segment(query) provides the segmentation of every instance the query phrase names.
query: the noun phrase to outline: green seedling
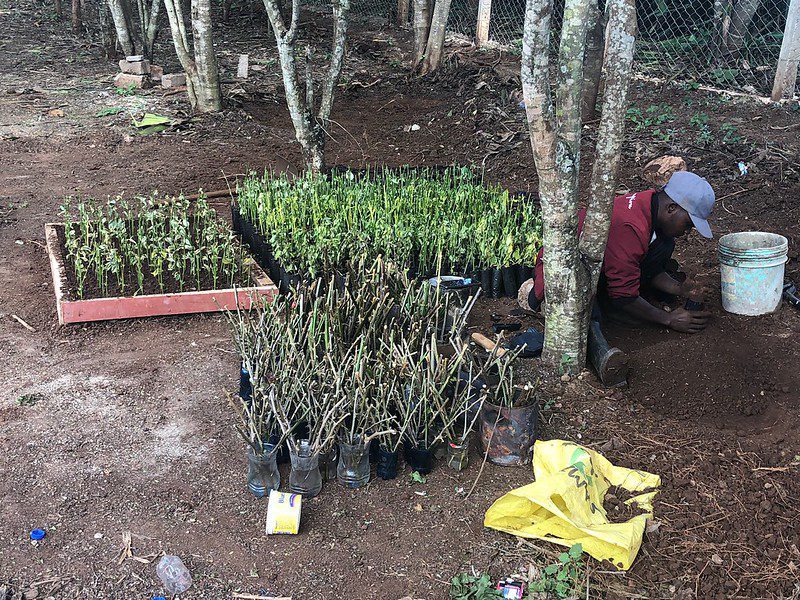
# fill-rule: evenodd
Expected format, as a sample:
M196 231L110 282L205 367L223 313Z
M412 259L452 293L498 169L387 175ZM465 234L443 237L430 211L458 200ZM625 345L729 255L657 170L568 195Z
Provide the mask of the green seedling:
M412 483L425 484L427 481L426 477L417 471L413 471L410 476L410 479Z
M476 575L465 573L460 573L451 579L449 594L450 600L489 600L503 597L501 592L495 589L492 580L487 573Z
M106 107L97 112L95 115L96 118L101 118L103 117L116 115L125 111L126 109L122 107Z
M381 255L389 262L405 266L414 265L419 274L439 272L442 263L463 271L516 264L534 265L541 242L541 214L533 203L514 197L497 186L484 185L471 170L452 167L442 172L405 168L379 171L360 176L347 172L325 177L306 176L293 180L283 175L248 176L238 187L238 207L240 214L270 241L274 257L287 272L314 277L331 272L355 257L373 260Z
M115 89L118 96L131 96L135 94L136 87L134 83L122 88L119 87Z
M575 596L580 588L580 583L583 578L583 567L581 560L583 550L581 544L575 544L567 551L559 554L557 563L551 564L546 567L540 579L529 583L529 591L550 594L560 599Z
M745 141L745 136L740 135L736 127L730 123L725 123L721 126L722 140L722 144L736 144L741 143Z
M16 402L19 406L23 406L28 407L36 405L39 401L43 399L42 395L38 393L33 393L29 394L25 394L17 398Z

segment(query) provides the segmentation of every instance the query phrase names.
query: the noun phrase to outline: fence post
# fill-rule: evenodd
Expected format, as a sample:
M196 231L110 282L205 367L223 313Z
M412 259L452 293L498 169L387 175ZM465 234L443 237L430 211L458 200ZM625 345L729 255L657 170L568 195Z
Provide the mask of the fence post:
M398 25L402 27L408 24L410 8L410 0L398 0L398 12L397 17L398 21Z
M484 45L488 42L489 36L489 30L491 14L491 0L479 0L476 33L476 45L479 47Z
M794 94L800 61L800 0L791 0L788 11L781 49L777 65L771 99L777 101L784 97L790 97Z

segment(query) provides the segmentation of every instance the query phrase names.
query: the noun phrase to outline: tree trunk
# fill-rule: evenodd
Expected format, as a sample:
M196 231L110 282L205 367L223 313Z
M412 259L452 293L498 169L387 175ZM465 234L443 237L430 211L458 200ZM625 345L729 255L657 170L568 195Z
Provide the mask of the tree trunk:
M104 2L100 2L98 5L98 13L100 28L101 44L106 58L112 58L115 54L115 37L113 31L113 25L109 22L108 13L108 5Z
M587 270L589 286L588 299L583 316L583 347L586 347L586 337L590 323L592 304L596 292L611 223L617 176L625 127L628 95L632 73L636 27L636 17L635 0L616 0L609 3L609 33L603 70L605 74L601 119L598 131L595 158L590 185L588 206L579 245L582 266Z
M712 44L712 48L715 59L719 60L722 56L727 45L728 33L730 24L731 0L714 0L714 15Z
M430 28L431 13L430 10L430 0L413 0L414 36L414 53L413 64L415 67L420 64L424 56Z
M126 7L127 0L108 0L109 11L110 11L115 28L118 42L123 52L128 56L135 54L135 46L132 34L132 29L130 21L129 12Z
M521 76L534 158L539 178L539 189L544 227L545 339L542 360L553 368L570 373L579 373L585 362L589 316L608 232L631 69L635 15L633 0L609 0L611 28L605 62L607 80L592 185L592 196L582 239L578 240L578 179L580 167L580 147L583 70L587 34L590 28L590 0L567 0L560 43L555 104L550 87L549 43L552 0L527 0L521 66Z
M81 30L82 23L81 6L81 0L72 0L72 7L71 18L72 30L77 33Z
M311 50L307 47L304 64L301 71L297 55L297 34L300 12L300 0L293 0L289 27L287 27L277 0L263 0L275 36L288 108L297 139L309 168L314 172L320 172L324 167L325 132L329 122L336 88L344 61L350 4L348 0L333 0L333 45L329 61L321 87L320 109L315 110L315 89L311 68ZM305 84L301 85L301 73Z
M192 16L191 23L193 35L193 53L191 53L185 26L180 0L165 0L164 3L170 24L170 28L177 56L186 74L188 96L193 109L198 112L211 112L221 110L221 96L216 58L214 52L210 13L210 0L193 0L192 5Z
M398 0L397 11L397 23L399 27L403 27L408 24L410 9L410 0Z
M60 0L55 0L54 7L54 11L57 18L57 19L61 20L63 17L63 12L62 1Z
M590 26L587 39L584 60L583 95L582 100L582 118L584 122L592 120L595 114L602 74L603 58L605 46L605 22L597 4L593 1L590 6Z
M213 42L210 0L192 0L192 23L194 54L197 71L197 85L195 91L197 102L195 109L199 112L213 112L221 110L222 106L218 67Z
M151 60L153 57L154 45L158 30L158 19L160 12L160 8L163 0L152 0L150 8L147 26L144 31L144 38L143 42L145 55Z
M798 71L798 65L800 65L800 0L791 0L788 11L782 44L775 75L771 97L772 101L778 101L784 98L791 98L796 86Z
M230 18L230 12L231 8L232 0L222 0L222 20L224 23L228 23Z
M744 44L752 19L760 4L760 0L739 0L734 6L730 21L730 27L727 40L727 47L729 51L738 51Z
M449 15L451 0L436 0L431 23L429 35L425 51L425 55L419 72L423 75L427 74L437 69L440 62L443 49L446 31L446 27Z

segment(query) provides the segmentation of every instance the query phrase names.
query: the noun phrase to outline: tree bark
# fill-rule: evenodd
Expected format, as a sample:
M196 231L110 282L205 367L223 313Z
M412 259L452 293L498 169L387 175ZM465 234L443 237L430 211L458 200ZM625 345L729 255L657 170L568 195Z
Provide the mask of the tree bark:
M149 12L149 15L147 25L145 29L143 44L145 53L148 58L152 59L153 55L154 45L158 30L158 19L160 12L160 8L163 0L152 0Z
M72 4L71 19L72 30L77 33L81 30L82 23L81 4L81 0L72 0Z
M424 57L430 28L431 13L430 10L430 0L413 0L414 36L414 52L413 63L414 67L418 66Z
M62 1L60 0L55 0L54 5L54 11L57 18L57 19L61 20L63 17L63 12Z
M437 69L440 62L444 44L447 23L451 4L451 0L436 0L432 17L428 39L425 49L425 55L421 65L420 72L423 76Z
M788 11L783 40L777 65L771 97L772 101L778 101L783 98L791 98L795 90L800 62L800 0L791 0Z
M410 9L410 0L398 0L397 9L397 23L399 27L403 27L408 24Z
M632 72L636 26L635 0L615 0L609 3L609 36L604 64L605 82L601 118L598 130L595 158L590 185L588 206L579 245L582 266L587 272L589 287L582 325L583 348L590 323L592 302L596 292L611 223L616 183L626 120L627 102Z
M186 74L188 96L193 109L198 112L211 112L221 110L221 95L217 65L213 45L210 11L210 0L193 0L191 7L192 13L191 23L193 35L193 49L191 53L180 0L163 0L170 24L170 28L177 56Z
M199 112L213 112L221 110L222 106L218 67L213 42L210 0L192 0L192 25L194 54L197 73L197 84L195 88L195 94L197 98L197 105L195 109Z
M126 6L127 0L108 0L109 11L110 11L115 28L118 42L123 52L128 56L135 54L135 47L134 40L132 36L132 29L130 20L129 11Z
M731 0L714 0L714 14L713 29L714 33L712 38L713 54L718 61L721 58L727 45L728 33L730 22Z
M610 32L605 62L607 78L590 202L582 238L578 240L578 178L580 166L581 107L587 32L590 27L590 0L567 0L560 44L555 99L550 88L549 40L552 0L527 0L521 66L521 77L534 159L539 177L539 190L544 226L545 339L542 360L553 368L572 373L579 373L585 363L589 317L608 232L631 70L635 13L632 0L609 0Z
M739 0L734 6L730 21L730 26L727 39L727 49L730 51L738 51L744 44L752 19L760 4L760 0Z
M277 0L263 0L275 36L287 103L297 139L309 168L314 172L320 172L324 167L325 137L333 104L335 91L344 61L350 5L350 0L333 0L333 45L321 87L319 110L315 109L315 88L311 67L311 51L307 47L304 64L299 64L297 53L297 40L300 12L300 0L293 0L289 27L287 27Z
M582 120L586 123L594 118L601 81L604 51L605 47L605 22L597 4L593 1L590 6L589 19L590 23L584 60L583 95L582 100Z

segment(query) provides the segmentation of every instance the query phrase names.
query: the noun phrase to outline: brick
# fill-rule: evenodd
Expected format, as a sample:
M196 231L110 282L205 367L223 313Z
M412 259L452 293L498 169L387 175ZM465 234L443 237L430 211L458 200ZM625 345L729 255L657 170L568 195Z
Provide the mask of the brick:
M145 88L149 83L145 75L139 75L124 73L118 73L114 79L114 84L119 88L128 88L132 86L136 88Z
M161 83L162 87L167 88L173 88L182 86L186 85L186 77L184 73L170 73L168 74L163 74L161 78Z
M120 70L124 73L138 75L145 75L150 73L150 63L146 60L135 62L130 62L125 59L119 61Z
M150 65L150 76L151 80L156 81L160 81L163 75L163 67L156 65Z

